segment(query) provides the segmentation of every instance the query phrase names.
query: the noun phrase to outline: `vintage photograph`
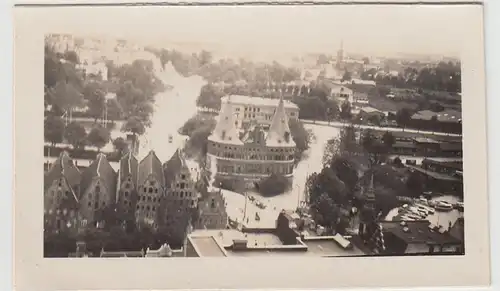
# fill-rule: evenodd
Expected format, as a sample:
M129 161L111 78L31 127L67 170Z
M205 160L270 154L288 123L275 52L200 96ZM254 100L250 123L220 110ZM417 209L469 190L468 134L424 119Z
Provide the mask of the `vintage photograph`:
M231 17L232 25L212 23L210 17L202 16L196 33L176 33L172 26L165 31L153 25L141 35L130 24L112 32L67 33L62 29L44 35L44 111L43 254L45 258L182 257L328 257L464 255L467 249L464 234L465 215L462 122L462 63L458 44L459 32L452 33L454 21L440 21L408 16L407 12L398 14L399 22L373 21L371 26L358 26L361 17L379 17L355 13L332 17L303 8L295 12L296 22L271 22L273 13L261 13L258 24L250 20L258 15Z

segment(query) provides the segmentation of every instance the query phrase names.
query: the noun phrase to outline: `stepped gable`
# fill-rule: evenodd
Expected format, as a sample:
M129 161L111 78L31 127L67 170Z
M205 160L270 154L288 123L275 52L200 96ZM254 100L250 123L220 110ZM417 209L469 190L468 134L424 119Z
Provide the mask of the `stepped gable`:
M146 157L143 158L138 167L137 182L137 186L143 185L144 183L150 175L154 175L157 180L164 186L164 179L161 161L159 159L153 150L151 150Z
M288 123L288 118L285 111L283 97L281 96L279 101L278 106L272 120L266 139L266 145L272 147L294 147L295 145L290 130Z
M138 161L136 157L130 152L127 153L127 154L123 156L120 160L119 171L119 185L121 185L126 178L130 175L134 184L137 182L138 172Z
M65 178L66 181L70 187L76 200L79 201L74 192L74 187L80 183L82 176L77 166L73 162L69 155L67 151L62 151L58 158L52 165L48 172L44 176L44 192L50 187L54 180L59 179L61 176Z
M177 150L170 159L164 164L163 169L164 177L167 188L174 180L175 182L176 175L180 172L182 168L187 168L187 166L181 149L177 149Z
M101 178L102 181L109 192L110 193L116 193L116 187L117 175L104 154L99 153L96 158L89 167L84 170L82 175L81 186L82 194L91 184L93 179L97 177Z
M219 142L227 144L242 145L243 143L239 138L238 132L235 126L235 120L230 96L229 96L226 103L222 106L224 106L220 112L218 121L216 126L214 130L210 136L209 135L209 140L216 142Z

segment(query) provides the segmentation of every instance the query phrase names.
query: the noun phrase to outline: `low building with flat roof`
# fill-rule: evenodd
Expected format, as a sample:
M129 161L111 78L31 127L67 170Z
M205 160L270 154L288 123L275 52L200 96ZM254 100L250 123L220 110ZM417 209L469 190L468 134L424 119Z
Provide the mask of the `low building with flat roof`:
M287 212L282 212L278 217L276 228L262 229L255 229L243 228L241 231L233 229L215 230L197 230L190 234L187 240L186 252L189 257L229 257L233 256L248 257L269 256L267 255L280 256L309 256L314 257L361 256L365 253L352 244L349 237L344 237L339 234L332 236L317 236L306 234L306 232L299 232L297 228L296 217Z
M387 255L402 255L444 254L457 254L462 252L462 241L450 234L450 229L446 229L434 227L426 220L421 221L384 221L379 223L380 233L378 239L383 247L380 254Z

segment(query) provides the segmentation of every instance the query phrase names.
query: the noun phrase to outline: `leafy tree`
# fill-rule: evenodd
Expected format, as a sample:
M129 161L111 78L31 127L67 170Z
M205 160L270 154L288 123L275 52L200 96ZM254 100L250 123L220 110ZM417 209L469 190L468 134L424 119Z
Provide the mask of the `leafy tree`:
M125 154L128 150L128 144L125 140L124 138L120 137L117 138L113 140L113 145L116 151L121 155Z
M121 130L124 132L131 132L135 135L140 135L144 134L146 129L144 124L140 118L136 116L132 116L127 119L127 120L123 125Z
M407 186L412 196L416 197L420 196L423 191L425 188L425 180L422 174L416 171L412 171L414 172L411 172L406 183Z
M396 113L396 122L401 126L404 128L408 125L411 119L411 112L409 108L400 108Z
M90 144L98 148L100 152L102 147L104 147L110 140L110 135L109 131L105 128L99 125L92 128L87 138Z
M102 119L105 108L106 102L105 95L106 93L101 89L100 85L96 82L91 82L86 85L84 89L84 96L87 101L87 107L88 105L90 115L94 117L95 121L101 117Z
M329 60L329 59L326 55L322 54L318 56L317 60L317 64L319 65L324 64L328 64Z
M197 129L201 128L206 126L211 128L211 129L215 128L216 122L216 121L213 117L209 116L208 117L203 115L195 115L195 116L189 119L179 130L179 132L183 135L191 136Z
M352 75L349 71L345 71L345 72L341 80L342 82L347 81L351 81L352 79Z
M400 158L401 157L397 157L395 158L394 158L393 162L396 166L401 167L403 166L402 161Z
M71 111L73 108L81 106L84 104L83 100L83 96L77 89L73 84L62 81L58 81L54 88L53 95L53 100L54 104L64 111Z
M342 103L341 108L339 115L340 115L341 119L346 120L347 120L351 119L352 115L351 110L351 106L350 102L346 100Z
M74 64L79 64L79 59L78 54L74 51L66 51L64 54L64 59Z
M310 136L310 132L305 129L303 124L301 121L294 119L290 119L289 124L291 134L296 145L296 157L299 161L302 153L309 148Z
M111 98L113 99L108 99L106 102L107 109L107 113L108 119L113 120L117 120L123 117L124 112L121 106L116 98Z
M200 155L201 157L205 157L207 152L208 142L208 138L214 129L216 124L213 122L207 124L204 126L198 128L191 132L190 137L187 144L187 152L193 155Z
M339 209L331 197L327 193L323 193L315 200L311 206L313 213L314 218L317 223L330 229L335 229L337 223L339 218Z
M86 141L87 134L85 129L80 123L76 122L72 122L66 127L65 131L64 136L67 141L72 145L74 149L80 149L84 147L87 140Z
M395 142L396 141L394 136L391 132L387 131L386 131L382 137L382 140L384 144L387 148L392 148L392 147Z
M57 116L50 115L46 117L44 124L44 139L49 142L50 142L54 147L56 143L61 143L63 140L63 138L65 130L65 124L62 118L61 118Z
M376 137L374 135L372 130L368 129L364 131L362 137L362 143L363 147L366 151L371 152L374 145L376 141Z
M290 185L290 183L287 178L282 175L274 174L273 174L266 178L265 178L259 183L258 188L259 192L266 197L278 195L283 193L289 189Z
M328 100L326 106L326 118L328 122L328 124L332 121L334 121L339 114L339 108L337 102L334 100Z
M343 183L346 188L346 190L350 192L355 189L357 183L359 179L358 175L358 171L356 167L350 158L346 156L340 156L333 159L331 166L330 166L332 170L338 178Z
M299 116L301 119L305 119L320 120L324 119L326 115L326 111L325 100L316 96L308 98L297 98L293 101L298 105L300 111L299 112Z
M203 50L202 50L199 55L199 62L200 66L203 66L211 63L213 58L212 54L210 52Z

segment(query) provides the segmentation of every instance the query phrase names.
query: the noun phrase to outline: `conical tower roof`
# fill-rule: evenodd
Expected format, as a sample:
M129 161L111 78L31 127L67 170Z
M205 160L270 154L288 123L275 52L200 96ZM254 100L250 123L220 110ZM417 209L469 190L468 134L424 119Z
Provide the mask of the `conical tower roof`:
M229 97L223 107L219 115L219 119L215 128L212 134L209 138L209 140L228 144L242 145L244 143L239 139L239 135L236 129L234 115L230 97Z
M284 104L283 97L281 96L275 113L272 120L266 139L266 145L276 147L294 147L295 145L290 130L288 123L288 117L285 110Z

